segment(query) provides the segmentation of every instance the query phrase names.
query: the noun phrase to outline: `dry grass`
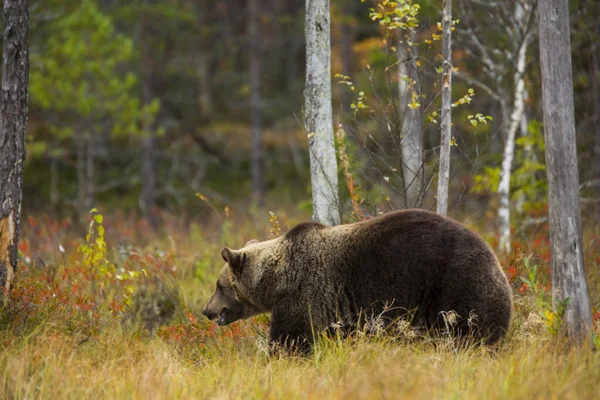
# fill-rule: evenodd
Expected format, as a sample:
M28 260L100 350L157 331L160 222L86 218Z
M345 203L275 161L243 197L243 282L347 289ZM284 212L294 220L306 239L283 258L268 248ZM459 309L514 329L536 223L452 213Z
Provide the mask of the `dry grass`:
M50 238L69 244L68 235L49 231L46 236L25 228L25 237L29 242L25 253L45 254L45 266L25 265L19 270L17 286L21 294L8 309L2 310L0 321L0 399L62 399L79 398L144 399L182 398L189 399L219 398L335 398L494 399L498 398L591 399L600 391L600 355L586 348L567 348L552 337L539 313L538 303L532 293L516 291L515 315L511 332L497 352L481 347L455 352L448 339L412 339L412 331L404 327L398 335L357 336L344 340L324 339L309 357L269 357L265 351L267 330L263 319L242 322L221 329L199 318L199 310L213 289L213 279L219 268L218 250L223 240L242 244L251 235L266 238L269 231L257 232L246 225L245 234L224 239L225 232L216 239L214 233L176 233L174 228L166 238L145 241L145 257L139 263L175 288L181 297L181 307L167 325L150 334L120 322L122 314L108 311L108 299L93 303L91 310L84 296L90 295L89 288L82 292L72 290L75 281L84 287L83 276L75 276L81 258L76 254L56 255L57 243L51 243ZM174 254L167 260L149 257L156 246ZM121 230L107 222L107 236L118 236ZM170 276L159 275L159 269L171 270L176 269ZM154 281L136 282L141 287ZM592 267L597 274L598 264L591 262ZM73 299L65 295L74 292Z
M5 349L0 357L2 372L1 398L154 398L381 398L545 398L594 398L600 388L600 357L587 350L560 350L552 343L519 344L502 350L496 355L481 348L455 354L449 346L405 345L369 341L319 348L314 356L304 359L290 358L270 359L251 341L243 342L224 341L194 362L179 353L162 340L156 338L145 340L136 339L117 331L80 345L64 337L51 335L41 332L13 348Z

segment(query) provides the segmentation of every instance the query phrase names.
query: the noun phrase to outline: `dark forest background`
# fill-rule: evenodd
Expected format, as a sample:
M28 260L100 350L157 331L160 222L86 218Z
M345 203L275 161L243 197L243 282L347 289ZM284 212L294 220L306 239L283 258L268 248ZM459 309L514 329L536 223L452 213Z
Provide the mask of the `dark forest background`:
M304 210L311 208L307 140L301 124L305 65L303 1L256 1L257 10L249 10L248 1L165 0L48 0L32 2L30 41L31 64L29 120L24 190L24 213L50 209L64 216L82 215L96 204L144 216L157 227L164 213L202 217L212 214L211 206L239 204L250 210L255 204ZM395 95L398 77L388 72L394 68L394 47L381 24L371 19L372 1L344 0L332 2L332 73L350 77L357 91L349 91L349 85L333 80L334 119L345 125L352 171L365 213L404 207L400 178L395 175L401 159L390 138L390 120L386 110ZM454 77L453 99L458 100L472 87L476 95L453 111L454 139L450 193L451 214L467 209L474 218L493 210L504 146L503 117L498 100L469 79L474 79L511 99L515 66L510 19L504 19L500 9L465 0L456 2L454 16L459 19L453 39L453 61L463 79ZM598 58L600 7L594 0L570 1L577 129L584 206L597 207L594 182L600 177L600 92L598 85L600 62ZM519 208L516 218L536 216L545 209L545 182L538 51L535 39L527 52L525 117L516 141L511 195ZM439 77L435 71L440 63L440 41L433 40L441 14L438 2L422 1L415 41L424 60L420 67L422 90L432 100L424 111L426 164L434 171L439 143L439 127L430 117L439 106ZM264 192L250 179L253 154L251 143L253 129L261 131L264 174L260 179ZM488 79L479 53L473 50L474 38L488 48L499 73L495 82ZM345 220L352 219L348 190L340 187ZM358 92L363 92L368 109L355 113L351 107ZM478 112L493 119L474 127L469 118ZM424 208L433 208L435 179L424 199ZM249 36L250 16L254 16L258 33ZM253 58L260 72L253 79L249 72ZM367 136L373 138L372 144L359 140ZM512 1L505 4L509 16Z

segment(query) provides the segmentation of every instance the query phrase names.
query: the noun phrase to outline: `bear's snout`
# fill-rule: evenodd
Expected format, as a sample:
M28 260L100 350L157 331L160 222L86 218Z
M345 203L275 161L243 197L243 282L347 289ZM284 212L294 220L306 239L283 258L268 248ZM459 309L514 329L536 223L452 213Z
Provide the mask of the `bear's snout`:
M202 311L202 314L208 318L210 320L212 320L216 318L217 316L216 312L215 312L208 310L208 304L207 307L206 305Z

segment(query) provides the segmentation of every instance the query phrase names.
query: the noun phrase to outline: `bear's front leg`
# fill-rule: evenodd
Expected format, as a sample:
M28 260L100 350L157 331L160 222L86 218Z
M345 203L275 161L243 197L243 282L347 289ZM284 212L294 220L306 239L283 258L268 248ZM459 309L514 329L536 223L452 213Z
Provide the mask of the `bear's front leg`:
M311 327L310 322L305 320L303 317L292 312L293 308L284 308L280 310L274 310L272 314L270 330L270 349L271 355L276 355L283 351L284 353L291 354L300 353L304 355L309 354L313 340L313 333Z

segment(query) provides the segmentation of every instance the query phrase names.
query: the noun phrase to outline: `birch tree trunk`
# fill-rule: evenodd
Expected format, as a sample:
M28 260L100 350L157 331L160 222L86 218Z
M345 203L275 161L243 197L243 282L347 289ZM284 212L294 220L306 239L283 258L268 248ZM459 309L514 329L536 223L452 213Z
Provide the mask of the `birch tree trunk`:
M591 341L592 319L584 267L579 192L578 162L577 158L574 113L568 0L546 0L539 2L539 32L546 154L546 160L549 190L549 211L553 291L553 301L555 308L567 302L564 312L564 322L565 334L579 343Z
M528 97L528 93L526 89L524 91L524 102L525 104L522 117L520 123L520 129L519 129L521 137L525 137L529 135L529 119L530 121L529 113L527 105ZM537 159L532 143L529 142L525 144L523 149L525 160L530 163L535 163ZM521 192L516 201L516 207L517 213L521 214L524 210L526 198L525 194ZM534 173L531 173L529 178L534 179Z
M420 207L420 197L423 184L424 173L423 166L423 150L422 142L423 122L422 107L412 108L408 106L412 101L413 93L420 103L421 89L414 49L409 49L408 43L399 43L399 87L400 109L402 113L402 161L405 201L405 208ZM410 42L415 41L414 31L410 36Z
M451 144L451 94L452 72L451 48L452 0L443 0L442 41L443 72L442 81L442 99L441 122L441 134L440 163L438 180L437 201L437 213L441 215L447 215L448 201L448 193L450 166Z
M306 84L304 92L305 100L305 115L304 122L309 144L312 189L313 211L313 220L328 225L336 225L340 223L338 187L337 165L333 129L331 96L330 37L330 21L329 0L306 0L305 34L306 38Z
M525 37L521 41L517 54L516 69L514 76L514 92L512 112L508 123L504 122L505 129L505 142L502 165L500 175L500 180L498 188L499 202L498 218L499 234L499 251L509 254L511 249L510 220L510 184L515 145L515 137L523 118L525 102L525 73L527 53L531 35L529 33L525 33ZM518 3L515 6L515 18L516 24L522 32L526 32L527 26L526 14L522 4ZM517 40L521 38L513 38Z
M258 5L258 0L249 0L248 5L249 23L248 30L250 45L250 63L249 67L250 93L250 103L252 134L252 179L254 199L259 206L263 206L265 189L264 178L264 158L262 141L261 98L261 45L258 27L259 22Z
M17 266L17 260L22 194L23 169L26 155L25 138L27 122L28 100L29 58L28 50L29 0L5 0L3 11L3 25L4 29L3 42L2 81L0 100L0 283L6 291L10 290Z

